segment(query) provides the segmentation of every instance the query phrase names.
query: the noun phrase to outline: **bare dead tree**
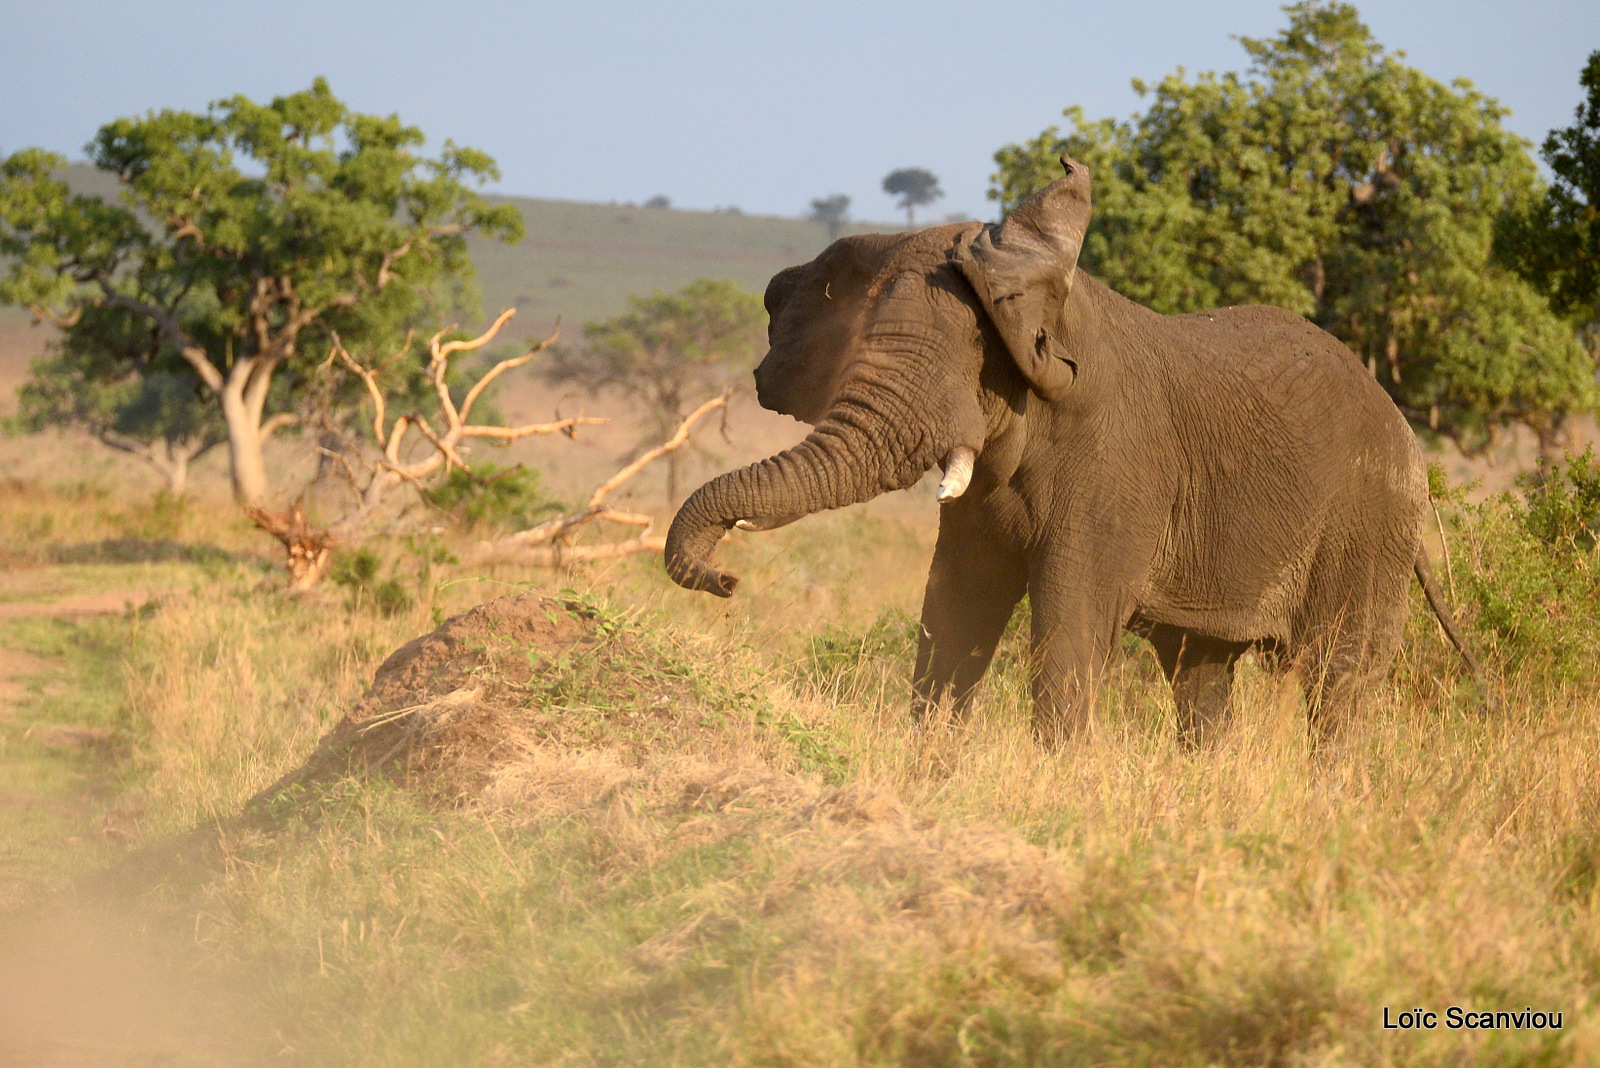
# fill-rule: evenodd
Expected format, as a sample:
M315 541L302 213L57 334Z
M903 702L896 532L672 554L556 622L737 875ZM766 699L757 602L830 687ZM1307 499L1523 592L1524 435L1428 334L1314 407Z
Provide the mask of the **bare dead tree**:
M608 423L605 418L577 417L511 426L471 423L472 410L492 382L506 372L525 364L556 341L559 329L521 355L498 362L473 383L458 406L447 383L450 358L457 353L476 350L491 342L516 309L506 309L485 332L470 340L444 341L445 330L429 340L430 359L428 373L438 399L440 426L436 428L425 415L412 411L389 421L389 403L379 377L410 348L410 337L397 353L378 367L369 367L356 360L336 337L324 369L336 360L361 379L373 404L372 432L377 458L319 447L319 451L338 466L356 495L356 507L325 529L310 524L299 501L287 513L247 507L246 512L258 527L277 538L287 551L291 590L310 589L325 575L333 548L361 539L394 490L405 485L424 492L432 478L456 468L472 473L463 453L468 441L485 440L501 445L530 436L557 433L572 434L577 427ZM419 439L428 446L421 457L412 458Z
M360 378L373 405L369 456L358 450L318 448L350 484L357 502L351 511L325 529L309 523L300 500L286 513L247 507L249 518L284 544L292 591L311 589L327 574L334 549L363 539L393 491L406 486L423 493L435 478L457 467L472 474L463 449L473 439L505 444L524 437L554 433L572 435L577 427L608 423L604 418L577 417L513 426L471 423L472 409L495 378L529 361L556 341L555 332L520 356L497 362L470 387L458 406L446 382L451 356L487 345L515 312L507 309L479 338L445 343L442 332L430 340L429 376L439 401L441 425L436 427L420 414L410 413L389 420L390 403L380 378L410 348L410 340L385 362L372 368L358 361L336 340L324 369L336 361ZM726 410L732 393L727 389L695 408L663 443L647 450L594 488L582 507L569 514L495 540L479 542L466 556L472 564L503 563L550 567L664 550L665 538L653 534L654 516L612 507L607 500L646 467L688 445L693 428L712 411ZM599 523L634 529L633 536L614 541L578 542L579 534ZM412 456L418 444L427 445L421 456Z

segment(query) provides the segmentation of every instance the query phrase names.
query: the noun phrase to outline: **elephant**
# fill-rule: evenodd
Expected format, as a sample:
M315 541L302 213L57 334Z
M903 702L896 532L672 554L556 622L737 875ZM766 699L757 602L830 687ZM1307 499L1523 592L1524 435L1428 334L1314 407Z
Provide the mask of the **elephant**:
M765 460L716 477L691 494L676 513L664 546L667 571L683 587L730 597L738 579L709 564L716 543L731 528L762 530L910 486L941 464L939 529L923 604L912 704L919 716L945 705L964 713L1023 594L1030 602L1033 729L1044 745L1057 746L1082 732L1121 629L1147 637L1173 690L1181 739L1196 746L1214 738L1227 720L1236 662L1252 648L1299 670L1313 726L1324 732L1346 721L1359 694L1388 668L1400 644L1412 576L1474 676L1479 670L1433 578L1422 543L1429 498L1424 463L1410 425L1347 346L1295 313L1274 307L1236 306L1183 315L1161 315L1112 291L1076 265L1090 219L1090 171L1063 155L1064 174L997 224L958 223L899 234L845 236L808 263L778 272L766 290L770 350L755 371L758 401L814 427L801 443Z

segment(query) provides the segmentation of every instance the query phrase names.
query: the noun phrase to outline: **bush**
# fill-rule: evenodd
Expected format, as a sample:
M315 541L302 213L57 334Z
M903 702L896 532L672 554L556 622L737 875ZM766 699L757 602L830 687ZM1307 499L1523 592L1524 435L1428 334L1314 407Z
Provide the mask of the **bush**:
M430 503L447 513L462 527L492 533L506 533L531 527L543 517L566 510L562 504L546 495L537 471L518 465L506 469L489 462L477 465L477 474L453 468L446 480L424 494Z
M337 556L327 575L333 582L349 591L351 610L371 608L386 617L394 616L409 609L413 603L412 595L392 571L388 578L379 578L382 562L378 554L368 548L363 547Z
M831 624L807 640L806 648L793 670L796 681L824 695L840 699L859 699L881 688L886 680L895 678L905 685L916 653L919 623L901 608L884 609L864 633L856 634L847 628Z
M1463 541L1468 559L1464 593L1478 644L1511 675L1558 686L1576 684L1590 677L1600 648L1600 572L1597 568L1596 532L1600 514L1600 471L1590 448L1561 466L1520 480L1518 492L1502 494L1478 505L1465 503L1460 491L1443 496L1451 504L1458 552Z

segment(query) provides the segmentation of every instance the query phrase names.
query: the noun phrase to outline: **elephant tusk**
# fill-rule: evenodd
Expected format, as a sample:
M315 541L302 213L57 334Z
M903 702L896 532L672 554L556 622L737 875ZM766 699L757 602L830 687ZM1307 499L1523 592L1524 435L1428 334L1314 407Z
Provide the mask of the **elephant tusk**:
M944 466L945 475L938 487L937 498L942 505L963 496L970 483L976 456L975 451L969 447L959 446L952 450L946 459Z
M733 525L740 530L756 532L773 530L787 525L805 517L801 514L764 517L749 519L737 519Z

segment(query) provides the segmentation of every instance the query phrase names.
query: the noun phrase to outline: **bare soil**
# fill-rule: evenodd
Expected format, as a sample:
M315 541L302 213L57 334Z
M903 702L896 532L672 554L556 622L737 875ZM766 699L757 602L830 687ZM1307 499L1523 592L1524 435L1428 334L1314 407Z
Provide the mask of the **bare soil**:
M26 692L27 680L45 671L50 663L37 655L0 646L0 720L8 717Z

